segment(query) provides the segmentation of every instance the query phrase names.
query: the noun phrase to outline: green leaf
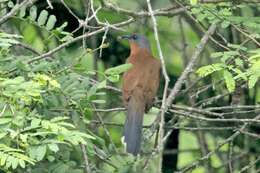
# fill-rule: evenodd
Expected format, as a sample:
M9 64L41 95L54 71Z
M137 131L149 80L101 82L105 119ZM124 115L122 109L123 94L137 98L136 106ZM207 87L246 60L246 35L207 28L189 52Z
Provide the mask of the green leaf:
M69 165L63 164L64 163L59 163L58 166L55 167L55 170L54 168L52 172L55 173L65 173L70 172L69 169Z
M100 48L104 48L102 49L107 48L109 47L109 43L103 43L103 44L98 47Z
M247 48L243 46L236 44L230 44L230 42L227 46L231 48L240 50L247 51Z
M90 156L94 156L95 155L95 151L94 147L92 143L88 143L90 144L86 145L87 152Z
M106 92L97 92L96 95L102 96L106 95Z
M223 52L214 52L216 53L212 53L211 56L213 58L217 58L223 56Z
M47 156L48 161L53 162L55 159L55 157L50 155Z
M29 11L30 15L30 19L33 21L35 21L37 17L37 7L33 5L30 9L30 13Z
M260 53L260 49L253 49L255 50L251 50L248 52L252 54L256 54Z
M94 71L87 71L86 74L89 75L95 75L98 74Z
M25 161L23 160L19 160L19 165L23 168L25 168Z
M31 127L34 128L39 126L41 122L41 120L36 118L34 118L31 122Z
M19 17L21 17L21 18L25 16L26 12L26 6L22 6L20 9L19 13Z
M225 66L223 65L225 64L218 63L214 64L205 66L199 68L196 72L200 77L205 77L213 73L214 72L222 70Z
M57 144L48 144L48 148L52 151L55 152L55 153L59 151L59 148Z
M65 26L66 28L68 24L68 22L65 22L59 27L55 29L60 32L64 30Z
M111 68L107 69L105 72L107 79L112 82L118 82L120 77L119 74L123 73L124 72L125 72L131 68L132 68L133 65L128 63L129 64L125 64L121 65Z
M11 160L12 165L12 169L16 169L18 165L19 161L19 159L13 157L13 158L9 156L8 158L12 159Z
M69 34L67 35L60 40L61 42L65 42L73 39L73 36Z
M3 133L0 133L0 139L1 139L7 135L9 133L5 132L1 132Z
M240 58L236 58L235 60L235 64L238 66L242 67L243 66L243 62Z
M24 71L30 71L30 67L29 66L26 62L19 61L16 63L16 67L21 70Z
M62 121L67 120L70 118L66 117L60 116L59 117L55 117L51 119L51 122L64 122Z
M255 54L249 57L249 61L251 61L251 62L256 59L260 58L260 49L256 49L254 50L250 50L249 53L253 54Z
M0 118L0 125L10 123L12 120L12 118Z
M97 90L97 85L93 85L88 91L87 93L88 97L89 98L94 95L95 95L95 94Z
M3 154L0 153L1 154L0 161L0 166L1 166L5 165L7 157L8 157L8 155L3 153Z
M225 50L224 55L231 57L231 56L235 56L239 55L239 52L237 51L226 51Z
M107 102L104 100L92 100L91 102L99 104L103 104Z
M190 0L190 4L192 5L196 5L198 2L198 0Z
M112 68L107 69L105 72L106 75L113 75L120 74L124 72L125 72L131 68L132 68L133 65L129 63L127 64L120 65Z
M246 73L245 73L240 70L241 69L235 68L230 69L236 73L238 75L233 78L236 80L238 79L241 78L246 81L247 81L247 77Z
M13 8L14 7L14 3L12 1L8 1L7 7L8 5L9 8ZM0 2L1 4L1 0Z
M223 72L224 76L224 80L225 79L226 86L229 92L233 92L235 89L235 81L232 74L228 71L226 70L224 70L224 74Z
M205 14L201 13L200 12L197 16L197 20L199 21L203 21L207 16Z
M109 81L114 83L119 81L120 77L120 76L116 74L114 75L109 75L107 78Z
M248 81L248 85L249 89L253 88L257 82L259 77L259 74L254 74L250 76Z
M97 89L101 89L106 87L107 81L105 80L101 82L97 85Z
M57 21L56 16L52 15L51 14L47 22L46 27L47 30L50 30L54 28L56 21Z
M44 157L46 153L47 149L46 145L41 145L39 146L34 146L30 147L29 151L30 157L38 161L41 161Z
M48 16L48 11L44 10L42 10L37 21L38 23L38 25L42 26L46 23Z
M260 59L256 61L254 61L252 62L252 66L250 68L251 71L255 71L253 72L255 73L259 72L260 68Z
M230 24L230 22L225 20L221 23L221 27L224 29L227 28Z

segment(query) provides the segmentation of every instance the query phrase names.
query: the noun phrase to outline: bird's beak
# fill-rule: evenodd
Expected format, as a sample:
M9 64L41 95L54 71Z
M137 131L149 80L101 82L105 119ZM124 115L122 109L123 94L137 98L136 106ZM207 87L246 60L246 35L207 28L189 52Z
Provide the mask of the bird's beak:
M119 39L123 39L130 40L132 37L129 35L122 35L124 36L120 36Z

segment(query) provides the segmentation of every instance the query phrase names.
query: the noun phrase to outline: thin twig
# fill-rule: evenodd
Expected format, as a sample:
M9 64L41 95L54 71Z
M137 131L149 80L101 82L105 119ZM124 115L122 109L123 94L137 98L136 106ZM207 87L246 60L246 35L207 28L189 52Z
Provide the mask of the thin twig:
M208 30L202 38L200 42L197 46L197 48L191 58L188 65L186 67L179 78L178 79L170 93L166 101L166 108L168 109L175 99L179 92L183 84L183 83L187 78L190 72L192 72L195 64L199 58L201 56L199 56L202 52L211 35L215 32L216 28L216 24L212 24ZM169 136L169 135L163 138L165 142ZM167 133L169 134L172 132L170 131Z
M69 45L83 39L84 38L86 38L97 34L105 31L106 29L106 27L103 27L103 28L96 30L92 32L88 33L85 34L72 39L73 40L70 40L49 51L50 52L47 52L28 61L27 63L29 63L29 64L42 59L45 59L51 55L52 55L57 52L63 48L64 48ZM126 25L134 21L132 20L134 19L129 19L129 20L114 24L114 26L118 27Z
M51 9L53 9L52 2L51 4L50 0L46 0L48 5Z
M154 37L156 41L157 49L159 53L159 57L161 62L163 75L165 80L164 92L163 93L163 98L160 111L160 121L158 139L158 143L159 159L157 171L158 173L161 172L162 165L163 151L163 145L164 127L164 117L166 109L166 105L167 91L170 79L169 78L166 69L166 67L162 51L159 39L158 31L157 26L157 22L154 16L154 12L152 9L151 3L150 0L147 0L147 4L149 12L150 16L151 14L151 18L153 25Z
M157 9L153 11L153 16L150 12L148 8L148 12L144 11L138 12L125 9L122 8L117 6L106 0L100 0L103 6L108 9L112 10L120 14L123 14L134 17L135 18L145 17L160 16L164 16L171 17L179 14L183 12L188 8L189 8L188 6L179 8L176 8L176 6L172 6L165 8Z
M259 161L260 161L260 157L258 157L255 161L247 165L241 169L238 173L243 173L244 172L253 166Z
M173 89L172 89L170 94L167 99L167 106L169 107L175 99L177 94L180 90L183 83L186 79L189 73L193 71L193 67L199 58L201 56L199 56L202 52L203 51L205 46L208 41L210 36L214 33L216 29L216 25L214 24L212 24L201 40L199 44L196 47L196 49L184 71L182 72L181 76L180 76L175 84Z
M203 161L208 159L217 151L224 145L229 142L234 140L235 138L241 134L241 132L240 131L245 129L250 123L245 123L243 126L229 137L223 141L218 144L216 148L211 151L206 155L203 157L202 157L188 166L177 172L175 173L184 173L190 171L195 168ZM260 115L256 116L253 120L258 120L260 117Z
M100 47L99 58L103 57L102 56L102 52L106 38L109 28L108 26L107 26L103 36L102 39L102 41Z
M15 46L19 46L23 48L28 50L37 55L41 55L41 53L37 51L37 50L30 46L24 43L20 42L16 44L15 45Z
M250 123L255 123L259 124L260 122L260 120L248 119L242 118L244 119L230 118L225 118L221 119L217 118L208 118L195 115L189 114L191 113L186 113L184 112L171 109L168 111L170 111L178 115L183 116L185 117L194 119L199 121L214 122L230 122L245 123L245 122Z
M86 150L85 145L81 144L80 146L82 151L84 161L85 169L85 173L91 173L91 169L90 169L88 156Z

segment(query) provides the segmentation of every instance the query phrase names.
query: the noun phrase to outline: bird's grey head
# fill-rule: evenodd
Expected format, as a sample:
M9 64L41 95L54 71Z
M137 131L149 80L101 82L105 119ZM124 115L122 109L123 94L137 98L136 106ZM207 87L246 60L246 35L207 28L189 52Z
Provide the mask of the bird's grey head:
M151 51L150 44L148 40L145 36L138 34L133 34L131 35L125 35L120 37L123 39L128 39L129 41L138 45L138 47L147 49L150 53Z

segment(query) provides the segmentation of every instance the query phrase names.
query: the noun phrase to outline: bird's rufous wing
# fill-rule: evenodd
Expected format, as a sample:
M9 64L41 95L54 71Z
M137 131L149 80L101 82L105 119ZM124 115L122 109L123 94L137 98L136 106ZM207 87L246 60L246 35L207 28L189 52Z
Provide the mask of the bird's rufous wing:
M151 61L151 65L149 65L146 76L145 80L146 79L147 79L144 93L146 102L146 112L148 112L148 111L152 106L157 93L159 87L160 77L160 70L161 68L160 61L154 58L153 57L153 61Z
M127 107L127 104L131 95L133 94L133 92L137 87L140 82L140 78L138 74L139 74L139 68L137 67L136 66L135 62L133 62L129 61L130 57L127 62L128 63L132 63L133 65L133 67L131 69L124 73L123 78L123 84L122 88L123 92L123 99L125 107Z
M146 106L146 111L148 111L152 105L157 92L159 86L160 72L160 61L146 54L142 54L142 56L138 56L138 61L135 61L136 59L130 57L127 62L133 64L133 68L132 68L127 72L124 74L123 79L123 98L125 106L127 105L128 101L131 96L132 95L136 93L140 99L142 99ZM134 92L137 91L138 89L138 92Z

